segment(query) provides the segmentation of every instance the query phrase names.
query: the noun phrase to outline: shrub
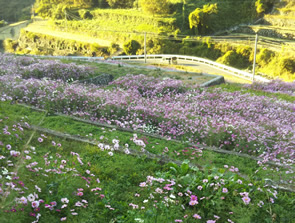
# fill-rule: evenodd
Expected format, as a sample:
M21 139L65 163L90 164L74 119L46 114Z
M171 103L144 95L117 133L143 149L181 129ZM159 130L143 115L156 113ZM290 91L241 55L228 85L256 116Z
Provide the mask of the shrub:
M2 27L6 25L6 22L3 20L1 20L0 23L0 27Z
M83 10L79 10L78 12L81 19L92 19L93 17L93 16L90 12L89 10L81 9Z
M169 13L170 9L170 5L169 1L165 0L140 0L140 5L144 12L151 14L165 14Z
M107 1L111 8L132 8L133 6L133 4L135 0L107 0Z
M128 55L135 55L137 51L141 48L141 46L139 42L135 40L131 40L129 41L125 43L124 42L123 48L124 52Z
M285 57L281 58L279 62L279 66L280 66L282 70L290 73L295 73L295 58L292 58Z
M13 53L16 49L18 45L18 41L16 40L9 39L5 39L3 43L5 51L11 53Z
M115 43L111 43L111 45L108 50L110 54L113 54L117 52L120 48L119 44Z
M259 65L264 67L265 66L270 62L273 57L274 57L275 53L265 48L263 48L258 54L256 60L257 58L257 62Z
M244 64L243 57L235 51L234 50L230 50L232 51L229 51L217 60L219 62L228 65L240 68L243 68Z

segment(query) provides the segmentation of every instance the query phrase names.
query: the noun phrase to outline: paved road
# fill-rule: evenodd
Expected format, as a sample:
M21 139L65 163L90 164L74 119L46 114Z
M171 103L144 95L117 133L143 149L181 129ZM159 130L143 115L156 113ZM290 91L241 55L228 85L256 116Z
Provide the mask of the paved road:
M251 82L242 78L234 76L229 72L222 70L217 69L211 66L205 64L188 61L182 60L178 60L177 63L177 65L188 67L193 69L192 72L200 72L210 74L220 75L224 76L225 80L225 81L230 82L247 83L251 83ZM168 62L164 62L160 59L148 59L147 62L149 64L165 64L169 65L169 63ZM144 63L144 60L142 59L138 59L140 60L122 60L125 62L140 63L140 64Z

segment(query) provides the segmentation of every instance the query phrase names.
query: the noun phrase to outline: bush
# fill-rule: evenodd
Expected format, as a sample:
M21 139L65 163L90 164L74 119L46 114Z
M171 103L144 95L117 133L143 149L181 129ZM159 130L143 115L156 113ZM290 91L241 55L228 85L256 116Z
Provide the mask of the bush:
M230 51L229 51L221 57L217 59L217 63L218 62L231 66L239 68L244 68L244 58L239 54L236 51L232 50Z
M151 14L165 14L169 13L170 9L170 5L169 1L165 0L140 0L140 5L144 12Z
M292 58L284 57L280 59L279 65L283 71L285 71L291 73L295 73L295 58Z
M263 48L258 54L256 60L257 58L257 63L261 66L263 67L267 65L272 59L274 57L275 53L265 48Z
M124 52L128 55L135 55L137 51L141 48L141 46L139 42L135 40L131 40L129 41L125 43L124 42L123 48Z
M5 39L3 43L5 51L11 53L13 53L15 51L18 46L18 41L16 40L9 39Z
M113 54L117 52L120 48L119 44L113 43L111 43L111 45L108 50L110 53L111 54Z
M133 6L133 4L135 0L107 0L107 1L111 8L132 8Z
M90 12L89 10L81 9L83 10L79 10L78 12L81 19L92 19L93 17L93 16Z
M0 23L0 27L2 27L6 25L6 22L3 20L1 20Z

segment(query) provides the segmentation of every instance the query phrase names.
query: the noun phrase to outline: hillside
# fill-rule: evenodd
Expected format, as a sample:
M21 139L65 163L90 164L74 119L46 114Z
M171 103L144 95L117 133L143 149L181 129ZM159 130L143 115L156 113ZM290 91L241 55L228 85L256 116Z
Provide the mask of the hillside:
M15 22L29 19L31 16L31 10L33 3L34 5L35 0L8 0L10 1L4 0L0 0L0 20L4 20L11 23L11 22Z
M136 222L199 222L248 222L259 223L263 221L277 223L291 223L295 217L294 204L295 193L294 182L295 159L294 146L294 107L295 95L294 84L275 81L267 84L239 85L225 84L213 87L203 87L167 77L158 71L130 69L123 64L90 61L64 61L33 57L0 54L0 148L1 182L0 193L5 195L1 201L0 211L1 223L22 222L86 222L102 223L107 222L131 223Z
M47 4L42 0L38 0L35 5L35 11L40 16L47 18L48 22L39 21L29 26L22 34L18 42L8 41L4 43L6 50L23 54L77 55L98 56L109 56L115 54L144 54L144 33L147 37L147 54L177 54L203 57L213 60L241 69L252 71L255 35L254 30L259 29L258 58L257 57L258 72L272 79L279 77L287 81L295 80L294 59L294 48L295 44L291 34L294 27L287 25L278 29L278 24L265 25L267 18L274 17L277 12L283 12L287 15L284 21L292 15L293 6L291 2L264 1L260 0L240 2L227 0L223 1L181 1L169 1L168 6L157 6L164 10L158 11L154 8L149 8L141 2L132 5L127 1L117 6L118 1L108 1L102 4L95 1L55 1L56 3ZM248 25L239 26L240 24L251 23L265 21L258 26ZM287 41L280 38L289 38ZM279 32L286 33L278 35ZM153 2L153 0L143 2Z

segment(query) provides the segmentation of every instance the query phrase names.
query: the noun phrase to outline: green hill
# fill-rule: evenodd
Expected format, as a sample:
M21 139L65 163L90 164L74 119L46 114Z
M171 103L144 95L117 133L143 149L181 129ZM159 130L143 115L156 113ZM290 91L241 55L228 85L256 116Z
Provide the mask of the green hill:
M14 22L28 19L30 18L31 8L35 1L36 0L9 0L11 1L4 0L0 0L0 20L4 20L10 22Z

